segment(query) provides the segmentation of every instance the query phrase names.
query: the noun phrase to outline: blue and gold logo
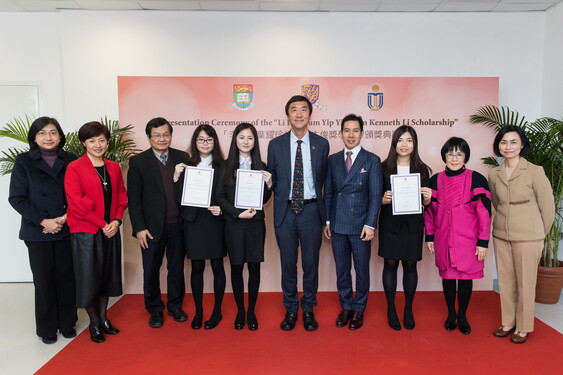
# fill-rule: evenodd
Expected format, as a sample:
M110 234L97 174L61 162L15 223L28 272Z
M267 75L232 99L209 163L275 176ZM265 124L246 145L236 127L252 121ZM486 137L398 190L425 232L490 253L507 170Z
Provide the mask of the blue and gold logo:
M249 84L234 84L233 89L234 103L231 105L236 109L242 111L246 111L252 109L254 105L253 101L253 85Z
M371 89L372 89L372 92L368 93L367 98L367 104L371 111L378 111L383 108L384 100L384 95L380 90L379 86L377 85L373 85Z

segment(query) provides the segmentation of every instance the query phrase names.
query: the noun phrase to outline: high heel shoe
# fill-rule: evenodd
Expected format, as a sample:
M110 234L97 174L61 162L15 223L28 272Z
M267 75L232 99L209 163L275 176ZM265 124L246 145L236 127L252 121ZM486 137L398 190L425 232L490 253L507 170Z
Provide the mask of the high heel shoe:
M204 329L209 330L213 329L214 328L219 324L222 319L222 316L219 314L212 314L212 315L209 320L205 321L204 324Z
M235 320L234 324L234 328L237 330L242 330L244 327L245 318L245 314L244 312L242 313L238 313Z
M459 323L458 326L459 331L466 335L469 335L471 332L471 328L469 323L466 318L462 317L463 318L458 318Z
M193 319L191 323L191 328L195 330L197 330L201 328L202 326L202 316L196 314Z
M445 322L444 325L444 326L447 331L451 331L456 329L457 325L457 317L448 317Z
M254 331L256 331L258 328L258 322L256 317L254 313L248 313L247 316L248 326L249 330Z
M89 330L92 341L96 343L101 343L105 341L105 337L104 334L101 329L100 326L89 326Z
M102 323L101 329L103 333L111 335L114 335L119 333L119 330L115 327L113 326L109 320L107 320Z

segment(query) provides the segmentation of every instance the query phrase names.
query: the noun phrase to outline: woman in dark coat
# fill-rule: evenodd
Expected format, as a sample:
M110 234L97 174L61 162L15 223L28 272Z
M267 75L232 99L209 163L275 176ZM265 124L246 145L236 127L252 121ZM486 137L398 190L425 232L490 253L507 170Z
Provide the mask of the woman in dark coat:
M401 326L395 307L395 298L397 283L397 273L399 262L402 262L403 270L403 286L405 297L404 317L403 321L405 329L413 329L415 324L412 307L418 280L417 267L417 262L422 259L422 251L424 228L423 214L393 215L390 176L394 174L420 173L421 188L424 205L430 204L431 191L428 187L431 170L420 158L418 151L418 140L416 132L412 127L404 125L396 129L393 135L388 157L383 162L384 183L381 212L379 222L379 256L384 257L383 283L387 301L387 313L389 326L393 329L400 330Z
M33 122L28 133L30 151L20 154L16 159L11 177L10 185L9 202L22 217L19 238L24 241L28 249L35 290L35 305L36 331L44 343L51 344L57 341L57 331L61 332L65 338L76 337L76 332L74 326L77 320L74 274L69 236L69 229L66 223L66 203L64 187L64 177L68 164L77 158L74 154L64 151L65 136L56 118L40 117Z
M183 189L184 177L184 170L188 165L200 168L214 168L212 197L210 207L204 208L185 206L181 206L182 225L187 256L191 261L191 283L192 293L196 309L196 313L191 323L192 329L200 329L202 325L203 309L203 297L205 260L209 259L212 267L214 278L214 295L215 299L214 308L210 318L204 322L204 329L214 329L222 319L221 309L226 283L226 277L223 263L223 259L226 254L223 231L224 225L221 209L217 204L214 196L218 179L218 171L223 159L223 155L215 129L211 125L204 124L197 127L192 136L189 153L191 155L188 164L180 163L176 165L174 177L175 185L180 198Z
M265 185L264 189L263 202L267 202L271 195L272 180L270 173L266 171L266 165L261 161L258 137L255 127L248 123L241 123L234 130L228 157L221 167L220 182L217 187L216 199L225 217L225 240L231 263L231 277L233 292L238 310L234 325L235 329L239 330L244 327L245 317L243 270L244 264L247 263L249 275L248 286L248 304L247 319L249 330L258 330L258 323L255 313L255 309L260 283L260 263L264 261L264 250L265 234L264 211L252 208L244 210L234 207L236 184L236 169L243 169L260 171Z

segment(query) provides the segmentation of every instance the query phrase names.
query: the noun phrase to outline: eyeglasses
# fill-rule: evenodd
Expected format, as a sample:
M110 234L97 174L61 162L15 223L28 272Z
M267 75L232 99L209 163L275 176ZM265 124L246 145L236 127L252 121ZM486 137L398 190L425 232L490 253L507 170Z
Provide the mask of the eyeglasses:
M212 144L214 143L214 139L212 138L197 138L196 140L198 144Z
M465 158L465 154L463 153L447 153L446 156L446 158L451 160L458 159L463 159Z
M158 139L167 139L171 138L171 134L170 133L166 133L160 134L156 133L151 135L151 138Z
M38 132L37 131L36 136L40 136L43 137L48 135L52 137L54 137L58 135L59 134L57 130L45 131L42 130Z

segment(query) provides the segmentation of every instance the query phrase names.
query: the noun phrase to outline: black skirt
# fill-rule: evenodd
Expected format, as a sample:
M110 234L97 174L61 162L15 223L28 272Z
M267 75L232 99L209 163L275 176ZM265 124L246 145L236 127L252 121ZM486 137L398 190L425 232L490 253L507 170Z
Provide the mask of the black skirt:
M198 211L196 220L193 222L183 221L183 226L185 246L188 259L201 260L222 258L226 255L226 251L224 239L224 221L216 217L208 210L204 208L197 208Z
M410 232L407 223L402 221L399 229L396 233L379 228L379 244L378 255L384 258L388 259L410 261L418 261L422 260L423 231L415 232Z
M265 225L264 221L258 220L259 221L239 219L235 221L225 221L225 241L231 264L234 265L241 265L248 262L264 262Z
M101 296L118 296L122 294L121 266L121 242L119 230L114 237L108 239L100 229L96 234L88 233L71 233L71 242L76 283L76 301L77 307L84 308L90 306L95 299Z

